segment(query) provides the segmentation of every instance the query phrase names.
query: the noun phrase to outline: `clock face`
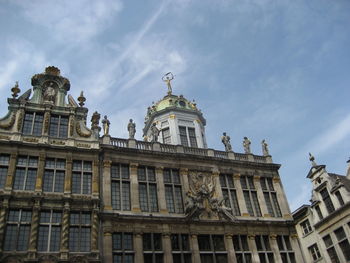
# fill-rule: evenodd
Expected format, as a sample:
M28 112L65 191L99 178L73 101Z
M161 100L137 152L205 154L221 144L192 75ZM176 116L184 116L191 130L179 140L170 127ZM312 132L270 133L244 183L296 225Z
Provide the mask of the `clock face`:
M179 101L179 105L183 107L187 106L185 105L187 104L183 101Z

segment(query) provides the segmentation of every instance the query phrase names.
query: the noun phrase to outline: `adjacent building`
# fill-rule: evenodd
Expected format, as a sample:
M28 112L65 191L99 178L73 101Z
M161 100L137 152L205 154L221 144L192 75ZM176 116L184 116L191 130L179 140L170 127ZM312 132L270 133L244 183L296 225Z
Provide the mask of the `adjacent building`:
M312 163L312 167L307 176L311 181L312 185L312 192L310 204L302 206L293 213L297 231L305 260L305 262L327 262L337 263L350 262L350 247L349 243L350 239L350 169L348 168L346 176L326 172L326 165L317 165L313 156L310 153L310 159Z
M18 84L12 88L12 98L8 98L9 112L0 122L0 262L82 262L189 263L262 262L291 263L303 261L292 217L278 171L281 165L273 163L265 148L264 155L251 154L250 150L243 154L231 151L220 151L208 148L205 137L206 120L196 104L182 96L173 95L169 78L168 80L168 94L148 108L145 120L144 141L134 140L133 125L130 126L130 139L111 138L107 116L101 122L100 113L92 113L91 126L87 127L88 110L84 105L86 99L82 92L77 101L67 94L70 89L69 80L61 76L59 69L55 67L46 67L45 72L32 77L32 88L20 95Z

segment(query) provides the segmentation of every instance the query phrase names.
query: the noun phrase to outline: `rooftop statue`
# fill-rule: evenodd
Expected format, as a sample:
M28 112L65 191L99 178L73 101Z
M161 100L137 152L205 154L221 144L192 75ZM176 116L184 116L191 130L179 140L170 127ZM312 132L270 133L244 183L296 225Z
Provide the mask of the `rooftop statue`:
M102 119L102 122L104 134L105 136L109 135L109 132L110 122L105 114L103 121Z
M162 80L167 84L168 90L168 95L171 95L172 93L171 81L174 79L174 75L170 72L166 73L162 78Z
M244 137L243 144L244 150L246 154L251 154L251 148L250 150L251 141L246 137Z
M158 140L158 138L160 131L156 126L156 123L153 123L151 127L151 135L152 137L151 142L157 142Z
M226 135L226 132L223 132L223 136L221 137L222 143L223 143L225 147L225 151L227 152L232 151L232 147L230 141L230 136Z
M134 139L136 131L136 124L132 121L134 120L130 119L128 124L127 129L129 133L129 139Z
M268 145L265 140L264 138L261 143L262 147L262 150L263 156L269 156L270 154L269 155Z

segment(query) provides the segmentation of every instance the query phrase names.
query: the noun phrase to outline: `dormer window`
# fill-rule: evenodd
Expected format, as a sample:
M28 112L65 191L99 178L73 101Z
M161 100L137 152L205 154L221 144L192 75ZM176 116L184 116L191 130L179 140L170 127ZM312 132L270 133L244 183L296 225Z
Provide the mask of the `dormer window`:
M320 191L320 193L321 195L325 205L328 212L328 213L332 213L335 209L329 194L326 188L325 188Z
M52 115L50 119L49 136L63 138L67 138L68 136L68 116Z
M193 128L183 126L179 126L179 131L180 135L181 145L186 146L194 147L196 148L198 147L195 133L195 129Z
M43 113L35 112L26 112L25 114L24 121L22 129L23 134L28 135L34 135L38 136L42 135L43 117L44 116Z
M306 219L306 220L300 223L301 228L302 226L303 234L306 235L312 231L312 229L310 223L308 219Z

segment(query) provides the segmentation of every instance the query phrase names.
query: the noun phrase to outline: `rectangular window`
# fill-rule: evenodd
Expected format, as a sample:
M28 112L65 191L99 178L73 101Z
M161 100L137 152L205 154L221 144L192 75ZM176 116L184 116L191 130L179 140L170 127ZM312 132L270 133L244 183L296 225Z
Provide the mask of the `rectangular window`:
M40 218L38 234L38 243L37 245L38 251L48 252L49 251L59 251L60 249L61 224L62 218L62 212L54 211L41 211L40 214Z
M316 261L321 258L321 255L319 249L317 245L317 243L316 243L312 245L308 248L311 258L314 260L312 261Z
M334 233L338 241L339 246L341 249L345 259L348 261L350 260L350 247L349 242L346 236L346 234L343 228L344 227L341 227L334 231Z
M143 247L144 259L144 263L163 263L163 258L162 241L161 234L157 233L144 233L143 236Z
M90 161L75 161L77 160L73 161L72 183L72 193L75 194L91 194L92 174L92 162Z
M225 206L231 208L232 215L238 216L240 215L240 211L235 187L232 175L224 174L220 174L220 182L224 200L225 198Z
M63 159L48 158L45 162L45 167L43 179L43 191L46 192L61 192L61 194L64 190L64 181L65 175L66 161L67 160Z
M198 147L196 138L195 129L193 128L189 128L188 126L188 132L190 144L191 147L195 147L196 149Z
M315 209L317 213L320 220L324 219L323 218L323 216L319 206L317 206L319 205L315 206Z
M10 156L8 155L1 154L0 157L0 189L3 189L5 185L8 171L9 164L10 158Z
M258 200L257 194L252 176L241 176L240 179L241 184L243 191L243 193L248 212L251 216L261 217L261 213L260 206Z
M179 130L181 145L185 146L189 146L187 136L186 127L182 126L179 126Z
M139 192L139 196L140 208L142 212L158 212L157 185L155 175L155 169L151 167L138 167L138 172Z
M300 223L300 227L301 226L303 230L303 234L306 235L312 231L312 228L308 219Z
M232 239L235 252L237 261L237 263L251 263L252 261L252 255L249 248L248 243L247 235L234 235Z
M272 178L261 177L260 179L261 187L262 188L265 201L268 212L272 217L280 217L282 216L278 202L277 197L277 195L273 187L273 185Z
M182 213L184 212L183 208L182 187L180 179L179 171L175 169L164 169L163 171L163 175L165 187L165 196L167 207L169 213Z
M67 138L68 136L68 121L69 117L67 116L55 115L51 115L50 120L49 132L49 136L63 138Z
M337 198L340 205L341 206L345 205L344 204L344 202L340 192L338 191L336 192L335 193L335 194Z
M111 189L112 205L113 209L120 210L130 211L131 207L130 202L130 181L129 166L125 164L112 164L111 169Z
M14 190L28 190L32 191L35 189L36 177L37 175L38 159L37 157L27 156L19 156L17 160L16 170L15 173L13 187Z
M25 113L23 125L22 130L23 134L28 135L34 135L38 136L42 135L43 117L44 116L43 113L35 112L28 112L26 113Z
M112 235L113 249L113 263L133 263L134 261L133 240L133 234L131 233L115 233Z
M170 129L168 128L164 128L166 129L162 129L162 133L163 143L166 144L171 144L171 140Z
M26 251L28 248L29 236L32 218L32 212L25 210L9 210L8 214L5 234L4 241L4 251Z
M222 235L198 235L198 243L200 254L201 262L218 262L227 263L227 254L224 242L224 236Z
M69 240L69 247L70 251L75 252L89 252L90 250L91 234L91 215L90 213L80 212L71 212L70 217Z
M260 263L274 263L274 258L273 253L271 249L269 241L269 237L266 235L256 235L255 237L255 241L258 252Z
M185 234L172 234L171 237L172 250L173 260L174 263L191 263L191 251L189 243L189 235Z
M325 205L328 212L328 213L332 213L335 210L331 199L328 192L326 188L325 188L320 191L320 193L321 195Z
M289 236L283 235L278 235L277 238L277 242L282 260L283 263L296 263L295 258L294 252L293 252L289 238Z
M198 146L195 131L195 129L193 128L183 126L179 126L179 130L181 145L186 146L194 147L197 148Z
M328 254L331 260L331 263L340 263L339 259L334 246L333 243L331 236L329 234L324 237L323 236L323 240L325 244L327 251Z

